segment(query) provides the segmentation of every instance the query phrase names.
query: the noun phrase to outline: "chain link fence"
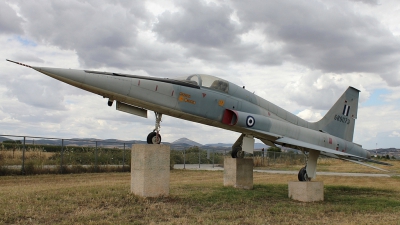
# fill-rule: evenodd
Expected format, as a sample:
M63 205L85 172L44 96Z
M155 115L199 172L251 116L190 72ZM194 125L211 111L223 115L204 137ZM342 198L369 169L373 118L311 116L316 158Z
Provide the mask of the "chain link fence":
M112 141L96 140L68 139L64 139L37 137L6 135L0 135L0 137L8 138L0 143L0 175L19 174L65 173L100 172L107 172L130 171L130 150L133 143Z
M131 153L131 146L138 142L126 142L107 140L64 139L26 136L4 135L0 135L3 141L0 144L0 175L27 175L31 174L64 173L109 172L119 172L130 171ZM183 169L188 164L196 164L200 168L206 164L209 167L223 167L224 157L231 157L229 148L216 148L206 149L194 146L180 150L171 149L171 169L176 164L183 164ZM254 154L246 154L246 157L252 157L254 160L254 166L262 168L278 164L291 165L299 165L305 163L303 155L292 152L286 153L255 150Z

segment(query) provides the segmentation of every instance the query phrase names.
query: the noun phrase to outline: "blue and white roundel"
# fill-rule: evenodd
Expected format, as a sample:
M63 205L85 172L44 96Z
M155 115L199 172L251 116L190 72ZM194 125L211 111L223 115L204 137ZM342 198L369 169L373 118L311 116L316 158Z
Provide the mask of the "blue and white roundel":
M255 121L254 117L250 116L248 116L246 120L246 125L249 127L253 127L255 123Z

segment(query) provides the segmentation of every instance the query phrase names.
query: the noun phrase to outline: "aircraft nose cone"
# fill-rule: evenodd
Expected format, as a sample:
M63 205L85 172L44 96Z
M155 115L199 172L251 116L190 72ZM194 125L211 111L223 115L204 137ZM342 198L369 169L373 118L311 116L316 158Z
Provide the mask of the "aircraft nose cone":
M67 69L56 68L40 67L31 67L37 71L42 73L59 80L69 83L68 81L72 81L74 82L81 83L81 84L85 82L85 72L81 70Z

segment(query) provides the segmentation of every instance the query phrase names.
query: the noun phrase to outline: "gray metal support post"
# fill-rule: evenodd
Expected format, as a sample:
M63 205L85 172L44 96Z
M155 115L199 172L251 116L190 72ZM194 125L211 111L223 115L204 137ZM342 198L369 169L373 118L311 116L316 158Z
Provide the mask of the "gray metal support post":
M200 155L200 148L198 148L198 153L199 151L198 155L199 153L199 169L200 167L201 162Z
M22 171L21 169L22 174L25 174L25 152L26 150L25 145L26 137L24 137L23 140L23 148L22 163Z
M123 155L123 166L122 167L124 172L125 158L125 151L126 147L125 149L126 145L124 142Z
M64 139L62 139L62 143L60 157L60 172L62 175L63 171L63 159L64 145Z
M264 163L265 157L265 153L266 149L263 148L262 151L262 166L266 165Z
M215 149L213 149L213 169L214 167L214 163L215 153Z
M184 155L183 153L184 159L184 168L185 170L186 160L186 155L185 150L187 149L184 149Z
M96 140L95 145L95 171L98 172L98 158L97 145L98 145Z

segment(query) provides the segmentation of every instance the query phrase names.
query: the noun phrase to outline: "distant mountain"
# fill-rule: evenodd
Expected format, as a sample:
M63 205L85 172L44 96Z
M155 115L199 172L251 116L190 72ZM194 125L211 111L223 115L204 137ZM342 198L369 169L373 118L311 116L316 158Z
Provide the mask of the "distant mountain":
M11 139L3 137L0 137L0 142L2 142L6 140L11 140Z
M372 154L370 155L389 155L393 156L400 157L400 149L392 148L388 148L384 149L380 148L380 149L367 150Z
M202 144L198 143L187 138L181 138L171 143L173 145L181 145L185 144L191 146L203 146Z
M212 144L207 144L204 146L210 147L219 148L223 147L221 148L231 148L233 144L234 143L216 143ZM260 149L265 148L263 149L267 149L271 146L268 146L262 143L255 143L254 146L255 149Z
M232 145L233 144L223 143L216 143L212 144L207 144L204 146L213 147L231 147Z
M375 153L376 151L377 153L388 152L395 152L400 151L400 149L392 148L387 148L383 149L382 148L378 149L372 149L367 151Z
M97 146L102 147L107 147L111 148L116 147L122 148L126 142L125 148L131 148L131 144L146 144L146 141L136 140L126 140L110 139L102 140L91 138L73 138L73 140L69 139L64 139L64 146L95 146L97 140ZM187 149L193 146L197 146L205 150L230 151L233 143L215 143L203 145L197 142L191 140L187 138L181 138L171 143L163 142L163 144L170 145L171 149L178 150L182 150ZM56 140L52 139L40 139L32 140L28 138L26 141L27 144L44 145L61 145L61 139ZM377 153L379 155L396 155L400 156L400 149L392 148L387 148L383 149L382 148L378 149L374 149L368 150L373 155ZM254 147L257 152L263 148L267 149L270 147L262 143L255 143ZM6 137L0 137L0 142L7 140L13 140ZM295 151L295 150L283 147L281 147L283 151ZM18 140L23 140L23 138L18 138Z
M255 143L254 146L255 149L260 149L265 148L263 149L267 149L271 146L268 146L262 143Z

